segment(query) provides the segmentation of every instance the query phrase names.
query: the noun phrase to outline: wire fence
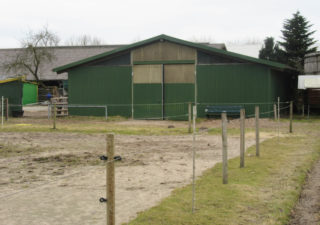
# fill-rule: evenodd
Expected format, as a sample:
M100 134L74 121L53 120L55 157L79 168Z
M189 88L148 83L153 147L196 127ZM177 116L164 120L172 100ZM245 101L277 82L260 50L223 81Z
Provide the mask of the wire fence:
M120 222L125 222L139 211L143 210L156 203L161 199L168 196L171 190L188 184L205 170L222 161L222 141L219 135L214 136L198 132L199 126L192 135L162 136L129 136L116 138L116 154L120 154L122 160L116 163L116 186L118 195L116 203L120 212L116 211L116 219ZM31 184L29 188L17 185L17 190L6 191L0 198L1 202L6 202L6 207L22 212L23 216L30 219L29 215L35 214L36 210L45 210L52 218L41 217L33 218L39 224L49 221L49 224L91 223L98 224L105 224L105 210L101 205L97 205L99 197L104 197L105 189L105 165L119 160L104 161L103 165L89 166L85 163L80 165L85 167L69 170L73 171L66 175L56 176L50 175L50 179L35 185ZM106 110L102 113L108 118L112 112L120 111L118 107L127 107L120 110L135 110L140 107L147 109L145 116L141 115L138 119L167 120L178 118L189 118L189 103L168 104L165 108L171 106L171 114L161 111L160 116L153 111L161 104L118 105L67 105L67 109L84 109L89 111L93 109ZM54 133L39 139L45 143L49 141L58 151L50 157L57 163L62 160L58 154L71 155L69 159L77 162L80 154L84 159L89 160L79 149L83 151L92 151L100 154L104 154L105 145L90 136L79 136L77 141L70 144L66 143L58 144L64 138L70 140L75 137L66 134L62 137ZM257 116L253 113L249 113L257 106L261 107L259 113L259 117L267 116L273 118L276 114L276 120L269 120L265 123L260 123L260 129L267 128L275 137L284 131L283 121L280 125L279 115L286 115L289 111L289 102L271 102L269 103L242 103L246 111L246 118L249 120ZM47 157L44 153L30 154L26 159L22 157L16 159L16 164L12 163L15 159L8 158L13 167L8 166L12 171L17 164L26 161L22 168L22 172L31 163L33 167L38 167L44 170L46 162L34 164L36 158L43 154ZM194 181L194 194L188 198L177 197L177 201L190 205L190 211L200 207L197 202L197 187ZM239 155L239 138L230 137L229 159ZM229 105L231 104L195 103L198 116L206 117L204 108L210 106ZM68 214L57 215L54 209L55 203L60 204L64 207L74 209ZM53 118L52 105L40 105L45 117L49 115L49 119ZM8 210L6 215L0 214L1 221L10 221L16 212ZM37 110L38 104L27 105L35 115L39 115ZM34 204L28 207L19 201L30 201ZM125 219L120 211L131 211ZM255 144L254 139L250 139L246 147ZM9 108L14 107L26 107L21 105L9 104ZM239 120L238 116L232 115L232 119ZM232 129L237 129L238 124L234 123ZM14 138L5 141L16 143ZM7 159L2 157L1 162L5 163ZM87 144L88 139L91 144L91 149ZM218 114L218 123L222 114ZM69 195L75 196L72 201ZM30 142L36 142L34 137ZM2 109L6 109L3 103ZM26 138L22 134L21 139ZM74 156L69 152L75 152ZM194 120L195 126L198 121ZM273 109L276 103L276 110ZM207 127L208 132L211 127ZM103 135L98 137L103 139ZM78 207L73 207L75 203Z
M64 104L56 103L56 117L65 116L92 116L103 117L106 119L109 117L118 116L126 118L145 120L188 120L189 108L189 104L197 106L197 118L215 117L213 116L219 117L220 113L212 114L208 114L206 110L210 107L217 107L234 106L244 108L248 117L254 116L254 110L257 105L260 109L260 116L262 117L271 118L276 114L275 107L285 107L290 102L279 102L279 106L277 106L278 102L266 102L244 103L201 103L179 102L175 103L155 104L108 104L104 105L100 104ZM49 102L41 102L37 103L26 105L12 103L0 105L0 109L2 113L2 117L20 117L24 115L31 117L45 117L52 118L54 109L54 104L50 104ZM281 110L281 114L288 115L288 110ZM237 112L234 117L240 116Z

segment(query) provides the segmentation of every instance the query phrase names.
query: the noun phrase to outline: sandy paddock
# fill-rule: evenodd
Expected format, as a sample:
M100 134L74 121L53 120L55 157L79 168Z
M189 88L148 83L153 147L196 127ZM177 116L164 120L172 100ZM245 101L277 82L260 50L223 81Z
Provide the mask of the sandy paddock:
M105 224L105 217L106 205L98 201L100 197L105 197L105 179L106 175L104 163L97 158L105 152L105 135L101 134L47 133L9 133L0 133L0 144L17 146L25 150L12 156L0 158L0 224L11 225L52 224ZM123 160L116 163L116 220L117 224L125 223L136 217L137 213L156 205L162 199L170 195L172 190L190 183L192 176L192 135L170 136L149 136L115 135L116 154L122 156ZM200 133L197 137L196 173L198 177L205 170L221 160L221 137ZM239 137L228 137L229 158L239 155ZM254 138L249 135L246 141L246 147L254 145ZM187 204L192 201L186 200Z

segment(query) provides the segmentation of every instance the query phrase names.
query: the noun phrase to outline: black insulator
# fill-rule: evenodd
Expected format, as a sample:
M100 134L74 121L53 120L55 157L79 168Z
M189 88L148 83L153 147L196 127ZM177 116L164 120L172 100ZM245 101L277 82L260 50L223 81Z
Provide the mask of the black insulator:
M100 204L101 203L107 202L107 199L102 197L99 199Z

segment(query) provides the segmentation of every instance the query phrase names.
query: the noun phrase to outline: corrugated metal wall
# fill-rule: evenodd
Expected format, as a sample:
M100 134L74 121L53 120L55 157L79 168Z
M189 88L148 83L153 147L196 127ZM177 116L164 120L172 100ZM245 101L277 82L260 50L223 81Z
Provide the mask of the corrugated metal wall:
M320 73L320 52L317 52L306 55L304 62L304 70L305 74L310 74L319 75ZM320 90L318 89L307 89L309 90L305 91L305 99L310 108L313 112L313 109L315 109L319 110L320 108Z
M163 117L163 112L162 103L163 99L162 94L163 70L163 65L133 65L133 90L134 118L140 119L147 118L159 119Z
M195 68L194 64L172 64L168 65L165 63L169 61L190 60L195 60L196 56L196 50L193 48L165 41L163 42L157 42L132 50L132 62L155 62L158 64L148 65L133 65L133 92L134 118L145 118L160 119L164 118L179 119L185 119L188 112L188 102L194 102L194 94Z
M134 118L141 119L145 118L154 119L162 119L166 118L179 119L185 119L188 111L188 102L194 102L194 64L165 65L161 64L159 65L133 65L133 90Z
M215 105L228 104L245 105L247 115L253 114L255 103L260 103L260 112L272 111L272 105L264 104L275 101L279 95L284 102L288 93L286 86L288 77L279 72L275 72L268 67L255 64L247 64L221 55L217 56L207 52L200 52L197 57L196 49L164 41L151 44L132 50L131 54L132 58L127 55L122 55L117 58L93 63L69 71L69 104L108 105L108 115L131 116L133 102L134 118L159 119L169 117L169 119L187 119L184 115L188 113L188 102L198 102L198 117L205 117L204 109L208 105ZM70 114L104 116L104 108L92 108L74 109L70 108ZM195 64L180 64L182 60L193 60L199 62L195 69ZM197 84L197 101L195 101L195 83ZM195 81L195 70L197 75L197 80ZM263 115L268 117L272 113ZM133 71L133 80L131 75Z
M247 115L254 114L254 105L246 104L241 103L267 103L271 101L269 68L252 64L224 64L220 65L201 65L197 66L198 101L199 105L198 110L199 117L205 117L205 107L208 105L221 105L225 104L232 105L241 105L245 106ZM270 111L273 107L264 104L260 104L260 111Z
M134 62L137 61L151 61L172 60L194 60L196 56L196 50L193 48L185 46L180 45L166 41L164 42L158 42L151 44L132 50L132 57Z
M291 74L290 74L283 72L276 71L271 69L270 72L270 95L271 101L275 101L276 102L278 97L280 97L280 101L282 102L287 101L294 99L293 93L297 86L296 81L296 79L293 79Z
M304 70L305 74L320 74L320 52L314 52L316 53L311 53L305 56L304 65Z
M108 105L108 115L131 116L131 66L88 66L86 67L82 67L69 71L69 105L75 105L79 104L84 105ZM105 116L105 109L98 107L94 108L90 107L84 107L80 108L70 108L69 111L70 115Z
M12 111L17 111L21 112L22 110L22 101L23 91L22 93L23 87L23 82L19 81L11 81L13 82L9 82L0 84L0 100L1 102L1 97L4 96L4 98L9 98L10 110L9 114L12 115Z

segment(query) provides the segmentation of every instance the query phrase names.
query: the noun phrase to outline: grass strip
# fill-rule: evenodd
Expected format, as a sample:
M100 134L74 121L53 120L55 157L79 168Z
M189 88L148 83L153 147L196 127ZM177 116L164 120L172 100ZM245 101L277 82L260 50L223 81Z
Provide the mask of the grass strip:
M52 126L36 124L33 124L29 126L25 126L7 125L0 130L0 132L54 132L77 133L89 134L104 133L112 133L124 135L148 135L146 136L153 135L184 135L188 134L187 128L171 128L151 126L133 126L115 125L113 124L109 126L107 123L106 125L78 124L67 125L59 124L57 125L57 129L52 129Z
M207 170L196 182L196 211L193 215L191 212L191 203L192 189L191 185L173 191L172 195L162 201L159 205L140 213L137 218L130 222L131 225L146 224L173 224L177 225L198 224L286 224L289 220L290 213L298 198L307 173L315 159L319 158L320 146L320 141L310 136L292 136L280 138L279 143L277 138L269 139L261 144L261 158L255 157L255 146L248 149L246 153L245 168L239 169L239 158L229 159L229 184L225 185L222 184L221 163L217 164L211 169Z

